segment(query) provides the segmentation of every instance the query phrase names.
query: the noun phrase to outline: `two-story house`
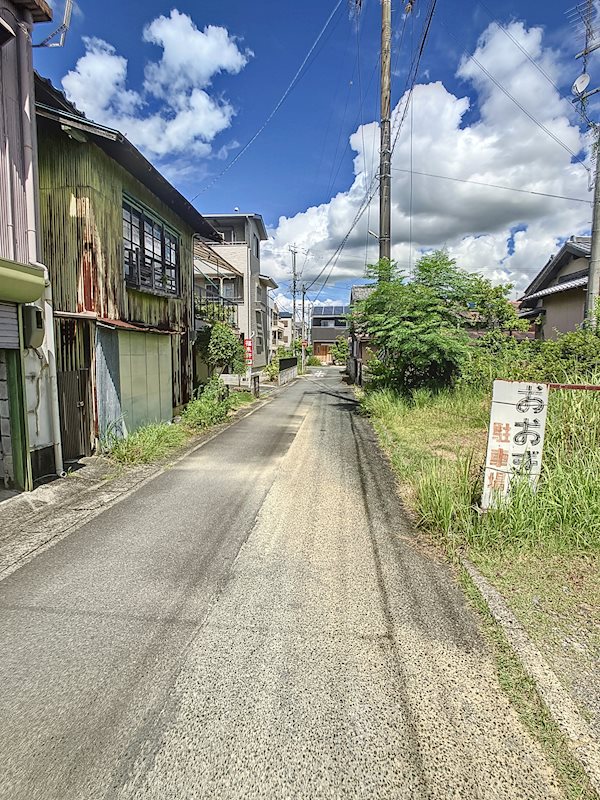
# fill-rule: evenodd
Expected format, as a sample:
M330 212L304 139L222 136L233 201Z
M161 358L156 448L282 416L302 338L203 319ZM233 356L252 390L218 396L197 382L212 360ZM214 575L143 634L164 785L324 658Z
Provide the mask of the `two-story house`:
M313 348L313 354L320 359L323 364L332 364L331 348L338 337L347 337L349 332L346 318L349 308L348 306L314 306L311 315L311 340Z
M51 7L43 0L0 0L0 492L6 486L31 490L35 479L50 473L61 473L63 468L60 443L50 288L40 254L38 221L37 159L34 88L31 39L35 23L49 22L52 18Z
M262 217L258 214L233 213L235 214L208 214L205 219L220 233L221 241L217 244L211 244L212 249L221 254L231 265L242 273L243 296L236 300L238 307L238 324L242 337L253 341L253 359L252 370L257 373L269 362L271 329L268 290L277 288L277 284L269 277L260 273L260 243L268 238Z
M536 321L536 337L553 339L557 334L573 330L584 321L586 310L586 296L589 273L591 237L572 237L565 242L557 253L550 258L526 289L520 303L519 317Z
M151 164L121 133L86 119L50 82L37 78L36 82L39 164L41 248L52 282L57 350L56 355L64 458L74 459L91 453L98 439L111 435L124 435L149 421L170 420L192 396L194 320L194 253L196 240L219 240L219 236L209 223Z

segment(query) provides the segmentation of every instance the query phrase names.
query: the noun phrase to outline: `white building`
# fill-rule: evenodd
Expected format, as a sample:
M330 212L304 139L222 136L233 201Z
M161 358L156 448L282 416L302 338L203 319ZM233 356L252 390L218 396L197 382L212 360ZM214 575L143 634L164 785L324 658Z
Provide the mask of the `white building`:
M270 351L271 325L268 290L277 288L277 284L269 277L260 273L260 243L268 238L262 217L258 214L233 213L235 214L206 214L205 219L224 237L221 244L210 244L215 251L222 254L226 261L243 274L243 296L237 296L236 301L238 306L237 325L244 339L253 339L253 372L260 372L269 361ZM232 289L233 296L237 290ZM224 284L224 292L228 291Z

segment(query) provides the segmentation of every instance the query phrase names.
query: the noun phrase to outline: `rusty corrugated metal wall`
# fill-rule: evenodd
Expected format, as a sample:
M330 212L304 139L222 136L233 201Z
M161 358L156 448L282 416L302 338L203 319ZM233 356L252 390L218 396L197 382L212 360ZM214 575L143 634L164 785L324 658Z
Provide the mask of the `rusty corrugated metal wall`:
M177 332L173 338L173 405L176 409L190 399L192 386L192 350L189 333L193 326L192 286L193 282L192 229L136 179L91 142L82 143L71 139L54 124L38 117L40 215L43 262L48 266L52 282L55 310L73 313L88 311L108 319L119 319ZM122 202L124 192L159 216L180 234L180 297L165 297L126 288L122 262Z

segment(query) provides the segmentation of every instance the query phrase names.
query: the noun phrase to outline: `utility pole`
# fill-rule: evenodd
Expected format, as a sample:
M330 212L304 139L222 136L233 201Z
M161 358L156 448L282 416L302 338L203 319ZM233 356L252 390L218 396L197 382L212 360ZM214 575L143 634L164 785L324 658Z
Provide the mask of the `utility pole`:
M595 323L597 301L600 296L600 156L599 152L600 140L598 133L598 126L595 126L596 139L595 146L595 158L596 162L592 225L591 238L592 236L586 303L586 317L590 322Z
M571 89L575 96L574 103L579 103L584 117L587 99L600 92L600 88L586 91L591 79L587 72L587 64L589 55L600 47L598 40L596 23L597 9L593 0L586 0L568 11L567 15L571 25L582 29L585 43L583 50L577 54L575 58L582 58L582 73L575 81ZM586 301L586 320L593 325L597 323L596 316L596 307L600 294L600 127L588 121L594 133L595 167L593 208L592 223L590 262Z
M306 286L304 283L302 286L302 326L301 330L302 342L302 359L301 357L302 372L304 373L306 365L306 351L305 342L307 338L306 333L305 303L306 291Z
M381 51L381 113L380 136L380 189L379 254L380 259L391 259L391 0L382 0Z
M296 304L297 282L297 277L296 258L298 250L295 244L289 248L292 255L292 289L293 301L292 324L292 346L296 338Z

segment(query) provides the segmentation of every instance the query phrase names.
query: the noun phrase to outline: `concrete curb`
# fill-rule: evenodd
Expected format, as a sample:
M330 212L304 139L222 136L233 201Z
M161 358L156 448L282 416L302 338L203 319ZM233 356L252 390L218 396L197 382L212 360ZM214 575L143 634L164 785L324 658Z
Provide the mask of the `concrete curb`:
M537 690L551 716L566 737L570 751L580 764L586 773L594 790L600 797L600 742L566 690L562 686L555 674L528 635L523 627L509 609L501 595L467 559L461 558L460 562L478 589L495 620L499 624L527 674L535 682Z

